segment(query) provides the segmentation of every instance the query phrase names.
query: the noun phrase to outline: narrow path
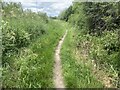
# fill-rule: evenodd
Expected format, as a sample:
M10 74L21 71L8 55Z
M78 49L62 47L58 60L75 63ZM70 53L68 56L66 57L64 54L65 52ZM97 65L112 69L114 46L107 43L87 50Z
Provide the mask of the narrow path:
M62 74L62 68L60 56L60 50L62 46L62 44L67 34L67 29L64 35L60 41L59 42L57 48L56 46L55 54L55 58L54 71L54 82L55 88L65 88L64 82Z

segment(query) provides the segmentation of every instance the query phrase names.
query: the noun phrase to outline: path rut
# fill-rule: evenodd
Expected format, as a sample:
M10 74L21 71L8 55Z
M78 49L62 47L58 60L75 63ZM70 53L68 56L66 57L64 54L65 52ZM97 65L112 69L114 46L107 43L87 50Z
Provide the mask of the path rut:
M64 82L62 74L62 68L60 56L60 51L64 40L67 34L67 29L64 35L60 41L59 42L56 48L55 53L55 58L54 71L54 82L55 88L65 88Z

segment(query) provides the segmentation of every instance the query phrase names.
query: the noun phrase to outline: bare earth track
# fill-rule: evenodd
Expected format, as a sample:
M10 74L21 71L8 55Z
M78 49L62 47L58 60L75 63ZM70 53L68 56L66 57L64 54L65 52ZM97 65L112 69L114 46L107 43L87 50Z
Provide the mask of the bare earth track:
M62 44L67 34L67 29L64 35L60 41L59 42L56 48L55 53L55 58L54 71L54 82L55 88L65 88L64 82L62 74L62 68L60 56L60 50L62 46Z

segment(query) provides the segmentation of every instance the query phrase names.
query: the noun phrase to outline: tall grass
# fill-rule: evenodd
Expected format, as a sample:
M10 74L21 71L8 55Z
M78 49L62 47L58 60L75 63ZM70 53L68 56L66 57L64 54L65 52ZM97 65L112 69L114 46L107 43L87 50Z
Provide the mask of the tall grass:
M70 30L69 28L68 34L63 45L61 53L63 72L64 77L65 81L66 87L75 88L94 88L98 87L99 88L104 86L95 78L95 77L92 73L92 72L89 66L88 66L83 62L84 61L79 58L81 57L76 58L77 56L77 54L75 54L76 49L75 44L75 37L76 37L74 33L76 30L75 31L72 27Z
M35 88L40 87L38 88L45 87L54 87L53 82L53 75L54 57L54 51L57 44L64 32L64 28L63 24L59 21L55 20L54 21L50 19L45 14L38 12L40 13L34 13L28 10L29 11L19 11L21 7L18 8L19 4L13 3L8 3L10 4L2 3L3 7L2 12L3 12L2 19L2 46L3 44L2 51L3 51L2 56L2 87L7 88L13 88L11 87L20 88ZM13 10L11 15L10 11L11 12L12 11L9 10Z
M96 66L92 66L92 67L97 69L99 74L99 72L102 72L100 71L104 72L103 76L97 75L101 78L108 76L107 77L107 78L111 78L110 82L113 87L116 87L117 85L118 71L117 67L118 69L118 57L119 53L118 44L117 39L118 41L118 32L117 30L115 31L104 31L102 35L102 36L99 37L95 36L94 36L87 34L82 33L82 31L78 32L79 31L76 31L75 42L76 45L75 45L81 56L82 53L82 55L86 55L87 62L94 62L94 65ZM102 79L101 81L103 82Z
M57 44L59 40L63 34L64 30L62 27L58 29L57 27L61 26L61 24L58 24L58 21L53 21L51 20L47 26L46 34L43 35L39 37L35 40L27 47L23 47L20 49L19 50L17 55L16 53L9 57L6 58L9 60L9 64L7 63L3 64L6 66L4 67L3 65L3 87L30 87L28 88L37 87L53 87L53 73L54 55L54 51ZM2 56L5 58L7 57Z

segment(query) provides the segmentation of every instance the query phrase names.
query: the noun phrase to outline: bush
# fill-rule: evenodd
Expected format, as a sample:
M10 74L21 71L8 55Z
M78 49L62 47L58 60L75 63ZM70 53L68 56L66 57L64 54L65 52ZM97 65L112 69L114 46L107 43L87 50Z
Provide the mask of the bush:
M7 60L7 62L9 61L9 57L12 57L13 55L18 53L21 48L28 47L31 43L32 42L37 38L46 33L47 27L46 29L46 25L48 22L48 18L46 14L42 14L41 12L37 13L34 13L29 10L28 11L24 11L23 12L22 7L20 3L8 3L2 2L1 4L3 8L2 7L2 12L5 13L1 15L3 16L2 23L2 46L3 44L2 51L3 51L2 55L3 65ZM13 14L10 16L9 18L9 14ZM10 13L11 12L13 13ZM42 22L39 22L40 21Z

